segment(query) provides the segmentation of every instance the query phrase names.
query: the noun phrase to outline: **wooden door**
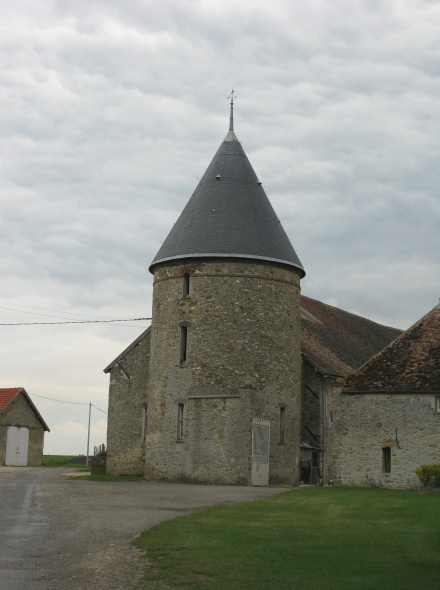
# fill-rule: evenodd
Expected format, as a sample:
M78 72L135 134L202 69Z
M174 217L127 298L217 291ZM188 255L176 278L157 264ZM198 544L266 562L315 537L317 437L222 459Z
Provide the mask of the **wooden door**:
M27 427L21 427L9 426L7 433L6 454L5 465L14 466L27 466L28 452L29 430Z

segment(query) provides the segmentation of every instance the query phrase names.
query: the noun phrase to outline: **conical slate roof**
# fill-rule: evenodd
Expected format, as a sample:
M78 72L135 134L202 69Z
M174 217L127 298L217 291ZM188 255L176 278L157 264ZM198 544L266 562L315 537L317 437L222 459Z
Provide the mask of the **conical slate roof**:
M150 272L159 263L176 260L194 258L243 258L277 262L297 268L304 277L305 272L244 151L234 132L231 115L230 129L186 206L150 266Z

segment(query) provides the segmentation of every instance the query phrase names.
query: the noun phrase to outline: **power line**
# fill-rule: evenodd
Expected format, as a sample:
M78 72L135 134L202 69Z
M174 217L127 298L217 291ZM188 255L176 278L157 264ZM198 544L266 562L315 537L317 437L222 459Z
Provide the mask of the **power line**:
M23 313L33 315L55 318L68 320L71 318L66 318L62 316L51 315L45 314L29 311L12 309L8 307L0 306L0 309L11 311L18 313ZM86 315L84 314L78 314L67 312L57 312L60 313L72 315ZM109 320L114 318L104 318L108 320ZM88 316L91 317L99 317L97 316Z
M56 313L88 317L94 317L102 319L114 319L106 316L101 316L93 314L85 314L77 312L72 312L42 308L13 303L4 301L0 301L1 304L11 305L19 307L23 307L29 309L36 309L40 311L48 311ZM23 312L23 310L10 310L12 311ZM31 313L30 311L25 313ZM34 315L40 315L39 313ZM6 307L2 309L7 309ZM52 316L47 316L50 317Z
M153 319L151 318L133 318L131 319L124 319L102 320L89 320L73 321L51 322L34 322L12 323L0 323L0 326L10 326L33 325L50 325L73 324L81 324L104 323L124 322L139 321L144 321ZM137 328L140 326L123 326L126 327L133 327ZM37 315L42 315L41 313Z
M93 407L98 410L107 415L108 415L107 412L104 411L99 408L93 404L91 404L92 406Z
M106 316L102 316L72 312L67 312L29 306L7 302L0 301L0 303L21 307L25 307L29 309L37 309L41 311L50 311L56 313L65 314L62 316L56 316L17 309L13 309L9 307L0 306L0 309L2 309L19 313L23 313L65 320L64 322L43 322L1 323L0 325L37 325L65 323L105 323L107 322L100 322L96 320L85 321L81 322L80 320L76 321L72 319L63 317L67 315L81 316L86 317L99 318L103 320L107 320L108 323L115 322L137 321L152 318L138 318L131 320L116 319ZM138 326L123 326L126 327L133 327L138 328Z
M94 408L107 415L107 412L90 403L80 402L75 402L63 400L60 400L43 396L36 394L32 393L29 395L41 398L60 403L64 403L78 405L88 405L86 406L92 405Z
M30 395L57 402L62 403L72 404L77 405L89 405L89 403L79 402L75 402L63 400L59 400L52 398L31 393Z

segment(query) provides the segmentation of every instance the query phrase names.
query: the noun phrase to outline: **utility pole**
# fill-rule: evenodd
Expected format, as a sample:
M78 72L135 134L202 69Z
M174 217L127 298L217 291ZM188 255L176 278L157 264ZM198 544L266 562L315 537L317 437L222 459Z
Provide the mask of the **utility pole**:
M87 448L86 462L86 466L88 466L89 452L90 431L91 413L91 408L92 404L90 402L89 405L89 410L88 429Z

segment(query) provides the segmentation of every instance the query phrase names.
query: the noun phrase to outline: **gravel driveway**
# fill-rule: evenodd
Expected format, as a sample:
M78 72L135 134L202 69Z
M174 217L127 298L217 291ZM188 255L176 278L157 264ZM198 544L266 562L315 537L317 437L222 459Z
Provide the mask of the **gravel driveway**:
M71 480L72 469L61 469L0 467L0 536L1 540L0 563L0 577L2 590L99 589L113 590L134 588L142 570L137 550L128 543L143 531L161 522L211 506L236 503L267 498L283 491L279 488L263 488L224 486L203 486L141 482L111 483Z

